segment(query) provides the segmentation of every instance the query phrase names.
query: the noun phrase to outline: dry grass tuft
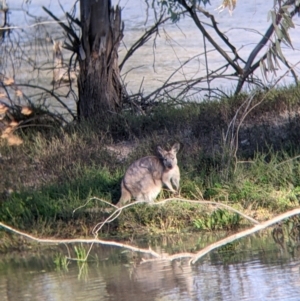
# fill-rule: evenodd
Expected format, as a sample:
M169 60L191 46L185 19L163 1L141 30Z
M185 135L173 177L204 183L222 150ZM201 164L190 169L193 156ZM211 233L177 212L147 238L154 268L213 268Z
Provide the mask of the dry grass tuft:
M27 107L22 107L21 114L22 114L27 116L32 114L33 112L33 110L31 108Z
M0 138L5 141L9 146L13 146L13 145L17 146L23 143L22 139L13 133L18 129L20 122L14 120L13 114L10 111L9 107L4 104L0 104L0 128L1 132ZM25 115L30 115L32 111L27 107L23 107L20 113L25 112L24 116Z
M7 142L8 145L11 146L15 145L16 146L21 145L23 142L23 140L19 137L15 135L12 134L10 135L6 138Z
M17 145L17 146L23 143L23 141L21 138L14 134L15 129L16 130L19 123L14 121L12 121L3 128L0 138L5 140L9 146Z
M0 103L0 115L1 115L5 115L8 110L8 107L5 105ZM4 118L4 116L1 116L0 119L0 120Z

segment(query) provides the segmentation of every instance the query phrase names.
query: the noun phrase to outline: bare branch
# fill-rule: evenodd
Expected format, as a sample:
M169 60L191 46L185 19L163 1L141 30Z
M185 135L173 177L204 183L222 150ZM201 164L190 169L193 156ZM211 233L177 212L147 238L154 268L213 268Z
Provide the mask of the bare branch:
M74 119L76 118L76 117L72 111L57 95L52 91L43 87L29 84L18 84L18 86L23 87L28 87L41 90L47 92L47 93L55 98L59 104L61 104Z
M181 0L180 3L188 12L198 28L199 28L202 33L213 46L226 60L238 74L242 74L243 70L239 67L239 65L234 62L231 58L208 33L202 24L202 23L198 17L196 12L194 8L189 6L185 0ZM221 34L222 38L225 42L228 45L233 49L236 54L236 51L234 47L230 45L227 38L219 31L217 27L214 29L217 29L218 34ZM215 19L211 18L212 22L213 21ZM216 26L216 22L215 25Z
M210 14L201 7L199 6L197 6L197 9L208 18L210 18L214 29L219 36L231 50L235 57L234 61L235 60L239 59L242 60L238 54L237 50L236 49L229 41L229 40L224 33L223 33L219 30L216 20L215 22L215 17L211 14Z
M66 34L71 36L73 37L75 42L76 42L76 45L79 45L80 43L79 37L77 35L72 28L68 26L63 23L51 12L45 7L43 5L43 8L52 18L58 22L58 23L63 29L66 33ZM74 45L74 43L71 38L69 38L73 45Z
M215 249L242 238L271 226L285 219L295 215L299 215L300 213L300 208L299 208L292 210L279 215L269 220L256 225L252 228L248 229L232 235L214 243L206 247L193 256L190 260L190 264L194 264L195 263L201 258L210 252Z
M55 239L39 238L31 235L27 233L16 229L1 222L0 221L0 226L9 231L13 233L17 234L26 238L40 243L51 244L72 244L76 243L97 244L113 246L127 249L132 251L137 252L148 254L160 260L167 260L172 261L181 258L190 258L189 263L194 264L201 258L213 250L232 242L249 235L264 229L282 221L283 220L293 216L300 214L300 208L297 208L279 215L267 221L258 224L251 228L232 235L214 243L206 247L200 251L196 253L179 253L171 255L165 254L160 254L156 252L150 248L148 249L140 248L126 244L113 241L100 240L96 238L90 239ZM128 206L124 206L123 208ZM89 251L90 253L91 247Z
M163 15L161 15L157 22L140 37L131 47L127 52L120 65L119 66L120 72L126 62L132 55L136 50L142 46L150 39L153 34L158 32L158 30L159 26L171 19L169 17L164 19L163 20Z
M118 247L123 248L137 252L146 253L158 258L161 256L156 252L150 249L145 249L132 246L131 246L127 244L119 243L114 241L110 241L100 240L96 238L90 239L55 239L39 238L22 231L20 231L1 222L0 223L0 227L1 227L14 233L39 243L52 244L71 244L76 243L97 244L106 245Z

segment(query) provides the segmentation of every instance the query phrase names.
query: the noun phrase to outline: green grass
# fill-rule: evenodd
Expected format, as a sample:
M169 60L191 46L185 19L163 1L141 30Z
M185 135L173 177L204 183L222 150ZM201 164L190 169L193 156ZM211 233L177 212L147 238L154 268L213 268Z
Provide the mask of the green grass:
M1 220L21 229L39 228L46 228L45 225L49 225L57 230L56 221L62 221L67 225L77 219L88 222L92 217L84 212L89 208L100 208L104 206L101 202L91 201L84 209L76 211L73 215L73 210L83 205L87 200L93 196L107 200L109 202L118 200L120 192L119 184L120 180L120 174L117 170L115 174L111 174L107 169L92 167L88 169L84 168L78 172L78 176L60 183L53 183L49 185L45 185L35 190L24 189L19 192L12 193L8 199L1 203L0 210Z
M300 136L300 119L298 115L300 88L286 87L269 93L264 102L249 114L244 122L245 126L240 128L237 156L234 160L229 150L229 145L224 145L222 138L233 116L247 95L212 102L190 103L179 106L169 102L156 106L147 116L137 116L129 112L114 116L109 123L94 123L71 124L61 127L25 127L15 132L24 140L22 145L13 147L7 146L4 141L0 141L0 220L18 228L47 235L65 236L80 235L90 235L93 226L107 216L106 205L94 199L73 214L73 210L84 204L93 196L104 199L109 202L116 203L120 195L120 182L127 166L137 158L154 153L157 145L167 147L178 141L182 146L178 156L179 165L181 170L181 196L190 199L202 199L223 202L254 214L267 211L272 215L299 205L300 195L300 149L298 143ZM128 209L115 221L103 230L103 234L130 233L137 231L152 233L197 230L229 229L244 223L227 211L179 202L172 202L160 207L143 205ZM283 124L280 115L289 113L288 121ZM258 93L253 103L260 101L264 94ZM129 147L129 155L122 154L125 145ZM168 192L164 191L160 198L171 196ZM111 151L107 146L115 147L115 151Z
M55 270L58 271L67 272L68 270L68 266L70 262L66 256L60 253L56 253L54 256L53 260L55 265Z
M241 216L236 213L233 213L219 208L211 213L207 213L204 217L200 218L194 220L194 225L197 229L202 230L206 230L210 231L215 230L231 230L235 229L240 225L241 221Z

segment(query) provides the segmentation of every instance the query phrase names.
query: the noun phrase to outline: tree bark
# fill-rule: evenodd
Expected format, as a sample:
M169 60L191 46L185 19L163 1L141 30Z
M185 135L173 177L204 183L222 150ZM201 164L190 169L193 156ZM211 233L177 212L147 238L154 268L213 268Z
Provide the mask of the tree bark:
M120 77L120 73L118 65L118 49L123 36L123 24L121 20L121 11L119 7L113 8L110 0L81 0L80 5L81 27L82 31L81 44L79 47L79 62L80 70L78 78L78 85L79 99L77 105L78 120L89 119L103 120L110 116L110 114L119 111L122 105L123 86Z

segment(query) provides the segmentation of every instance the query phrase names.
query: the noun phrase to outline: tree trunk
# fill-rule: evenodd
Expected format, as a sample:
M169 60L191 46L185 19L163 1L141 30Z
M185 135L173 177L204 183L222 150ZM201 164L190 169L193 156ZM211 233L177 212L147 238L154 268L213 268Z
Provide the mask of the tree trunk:
M107 119L111 114L120 110L122 103L123 86L120 78L120 74L118 64L118 49L123 36L123 24L121 21L121 11L119 7L113 8L110 0L80 0L80 10L82 31L81 44L79 48L79 60L80 72L78 78L78 85L79 99L77 105L77 111L79 120L88 119L93 119L100 120Z

